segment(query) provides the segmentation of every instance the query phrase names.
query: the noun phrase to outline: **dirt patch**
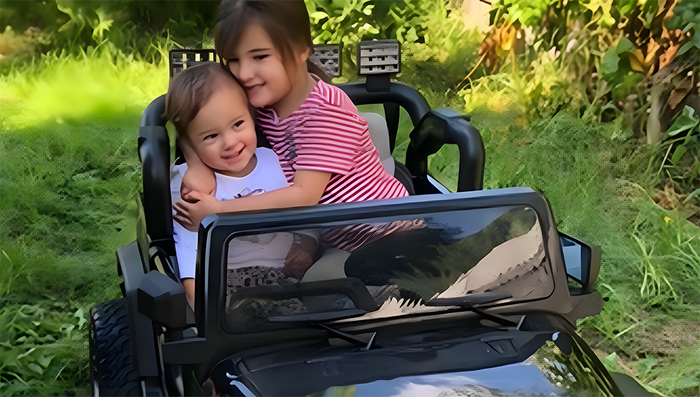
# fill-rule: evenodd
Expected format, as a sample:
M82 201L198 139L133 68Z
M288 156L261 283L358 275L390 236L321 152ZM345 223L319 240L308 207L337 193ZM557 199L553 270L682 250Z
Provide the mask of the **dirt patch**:
M604 335L596 330L586 327L579 329L579 333L593 348L596 355L602 360L613 352L617 353L616 362L627 374L635 377L638 376L637 367L639 360L648 357L656 357L660 360L657 365L662 366L675 362L700 340L700 335L697 331L700 327L700 322L687 319L671 319L663 324L657 323L652 327L636 329L630 332L636 342L633 346L629 346L623 351L609 340L605 340Z
M671 184L667 184L664 189L656 192L652 197L655 203L667 210L677 210L684 218L698 226L700 226L700 207L697 206L690 202L686 202L687 195L678 193Z
M673 319L658 329L643 329L638 332L639 336L651 342L646 344L648 351L644 352L640 352L640 354L651 355L662 357L673 357L680 356L687 349L695 344L700 338L698 331L700 324L696 321L688 319Z

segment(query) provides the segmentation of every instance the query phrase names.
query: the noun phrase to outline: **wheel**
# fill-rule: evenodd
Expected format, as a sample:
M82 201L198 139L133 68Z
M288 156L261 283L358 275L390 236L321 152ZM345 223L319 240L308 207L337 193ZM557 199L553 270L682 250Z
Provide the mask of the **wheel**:
M90 369L94 396L144 396L141 383L136 370L133 365L132 360L128 313L125 299L103 302L91 309L89 338L90 356Z

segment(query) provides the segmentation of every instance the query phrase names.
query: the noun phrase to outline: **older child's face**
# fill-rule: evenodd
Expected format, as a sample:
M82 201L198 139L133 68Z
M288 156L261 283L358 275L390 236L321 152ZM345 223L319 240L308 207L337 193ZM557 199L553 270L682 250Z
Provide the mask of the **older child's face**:
M242 34L233 57L227 60L227 64L230 70L241 83L248 97L250 104L256 107L271 107L276 110L275 105L284 99L290 92L294 83L290 79L280 52L276 49L268 33L258 24L253 23L246 28ZM302 64L301 60L297 60L296 58L290 62Z
M216 84L216 89L210 98L187 127L187 133L195 152L205 165L222 174L234 177L242 177L247 175L255 168L256 162L255 153L257 142L254 123L249 111L247 100L243 91L232 79L221 79Z

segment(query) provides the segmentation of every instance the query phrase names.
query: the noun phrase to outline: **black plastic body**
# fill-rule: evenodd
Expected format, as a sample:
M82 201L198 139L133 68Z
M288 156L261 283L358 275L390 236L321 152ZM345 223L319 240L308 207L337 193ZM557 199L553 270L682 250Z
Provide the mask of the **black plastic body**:
M537 213L544 238L546 255L551 261L555 286L551 295L544 299L496 306L488 310L497 314L510 314L542 311L559 314L574 325L576 319L569 316L574 308L569 295L558 233L548 202L540 195L527 188L512 188L493 191L481 191L458 193L446 195L423 195L370 202L344 203L287 210L214 215L205 218L201 227L196 283L196 320L198 337L162 345L163 357L166 363L181 364L197 362L197 377L202 380L215 364L226 358L236 349L247 349L289 339L311 338L321 332L313 328L303 327L286 330L233 335L225 332L221 326L224 300L226 263L224 249L232 233L270 228L291 226L303 228L327 222L344 221L375 217L388 217L477 208L487 208L496 206L525 205L534 209ZM596 301L601 298L595 293L581 298Z

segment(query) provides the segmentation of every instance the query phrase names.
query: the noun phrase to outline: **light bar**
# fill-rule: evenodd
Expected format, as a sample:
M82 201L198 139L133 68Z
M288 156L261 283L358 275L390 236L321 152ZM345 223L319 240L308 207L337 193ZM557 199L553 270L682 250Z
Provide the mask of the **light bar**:
M389 74L400 72L400 44L397 40L391 39L383 40L363 41L358 44L357 56L358 62L358 75L364 75Z
M169 52L170 79L188 67L192 67L205 62L218 62L218 58L215 50L207 49L174 49Z
M333 78L341 76L341 69L342 63L340 62L341 46L340 44L318 44L314 46L314 51L310 58L320 69L322 69L327 76Z

